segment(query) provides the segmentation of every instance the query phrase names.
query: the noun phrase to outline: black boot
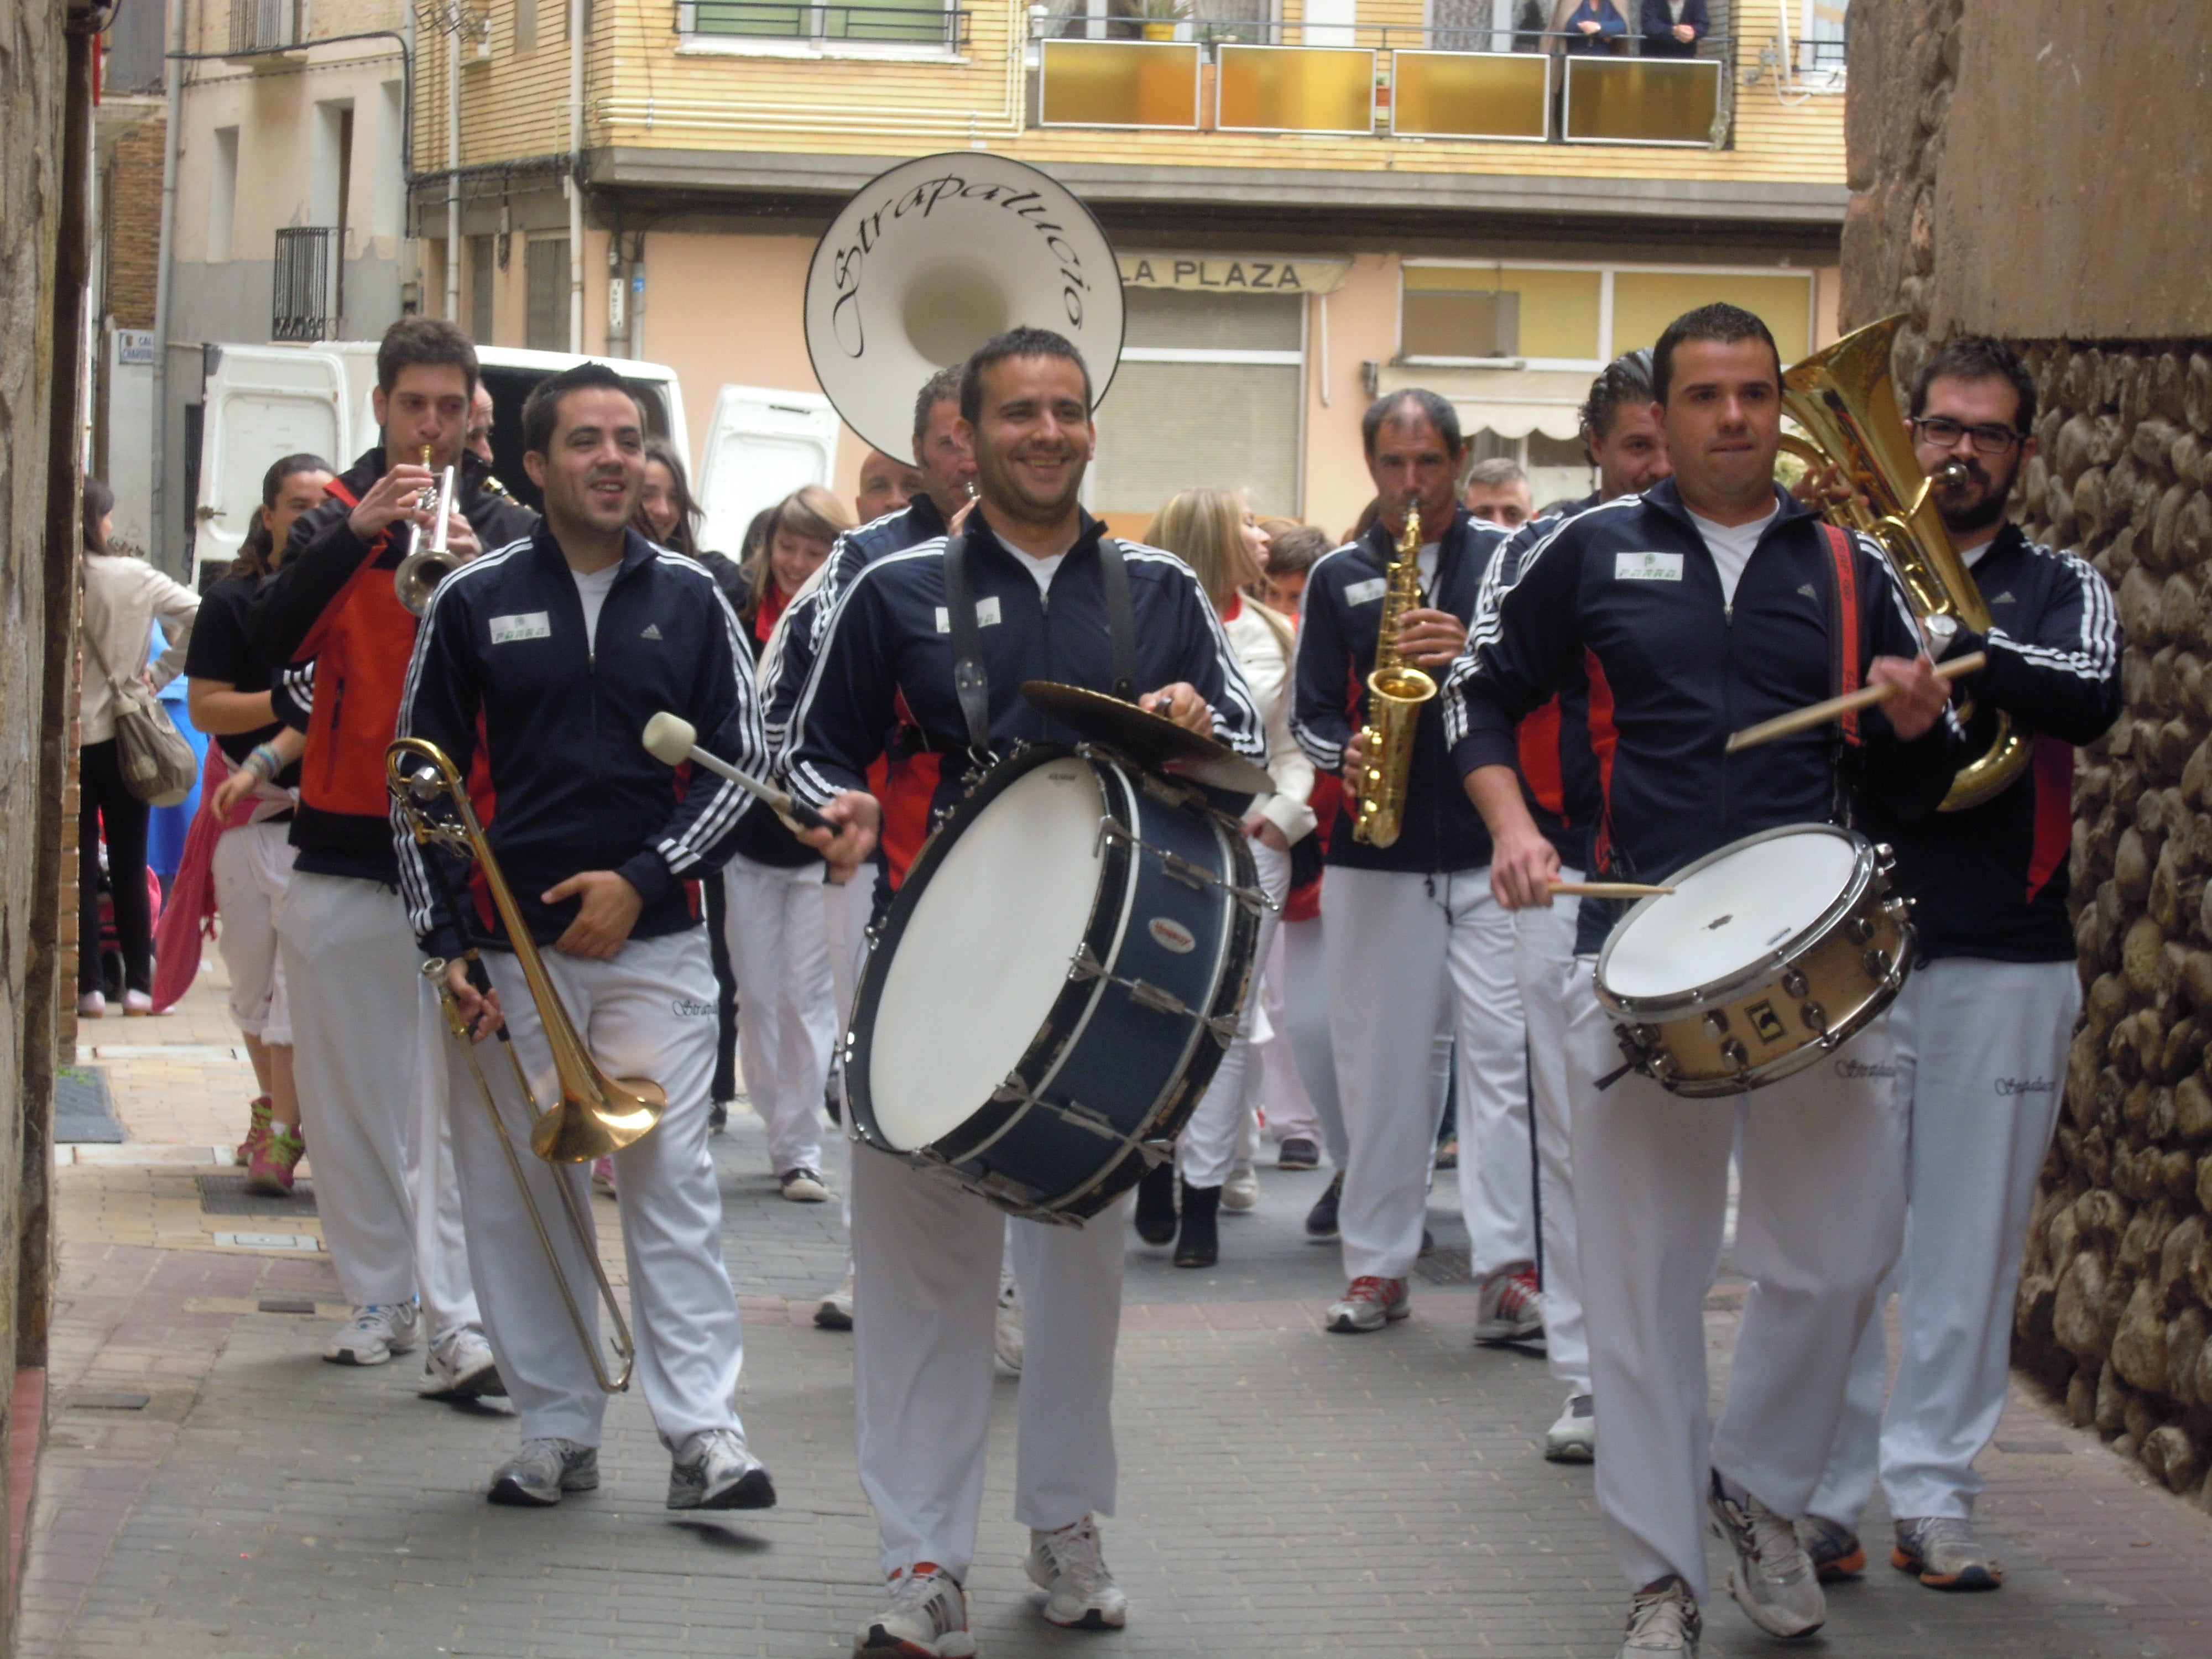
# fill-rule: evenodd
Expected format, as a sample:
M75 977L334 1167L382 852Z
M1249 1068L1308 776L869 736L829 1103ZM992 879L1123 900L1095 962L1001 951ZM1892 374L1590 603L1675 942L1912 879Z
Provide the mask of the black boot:
M1176 1235L1176 1177L1173 1162L1163 1162L1149 1170L1138 1185L1135 1206L1135 1228L1141 1240L1149 1244L1162 1245L1173 1242Z
M1186 1182L1182 1184L1182 1213L1180 1238L1174 1256L1174 1266L1182 1268L1208 1268L1217 1264L1218 1255L1217 1219L1221 1188L1196 1188Z
M1340 1168L1322 1196L1312 1207L1304 1223L1305 1231L1310 1238L1319 1241L1335 1239L1339 1235L1338 1215L1344 1176Z

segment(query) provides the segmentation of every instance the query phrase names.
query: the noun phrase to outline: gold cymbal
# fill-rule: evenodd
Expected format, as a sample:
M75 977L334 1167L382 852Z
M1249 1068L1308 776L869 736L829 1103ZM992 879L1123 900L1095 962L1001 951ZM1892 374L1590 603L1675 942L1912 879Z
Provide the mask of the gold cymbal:
M1085 688L1034 679L1021 685L1021 694L1034 707L1088 738L1112 746L1139 763L1170 775L1233 793L1249 796L1273 792L1273 781L1267 771L1210 736L1195 732L1131 703Z

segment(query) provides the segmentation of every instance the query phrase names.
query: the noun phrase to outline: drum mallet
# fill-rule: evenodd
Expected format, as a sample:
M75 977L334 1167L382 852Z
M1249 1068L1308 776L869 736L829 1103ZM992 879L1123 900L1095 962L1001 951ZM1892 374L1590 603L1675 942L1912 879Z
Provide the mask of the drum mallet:
M1727 741L1725 752L1731 753L1827 723L1847 714L1885 702L1899 689L1893 684L1868 687L1780 715L1733 733ZM1937 678L1947 682L1978 671L1986 665L1985 653L1976 652L1936 665L1933 672Z
M744 789L797 827L836 833L836 828L812 807L757 780L697 745L696 726L669 711L661 711L652 717L642 735L643 744L655 757L673 767L688 760Z

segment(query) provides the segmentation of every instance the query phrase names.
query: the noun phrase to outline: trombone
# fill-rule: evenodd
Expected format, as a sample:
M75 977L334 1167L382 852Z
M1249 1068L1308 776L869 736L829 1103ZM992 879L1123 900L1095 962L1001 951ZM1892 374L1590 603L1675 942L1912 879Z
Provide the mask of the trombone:
M477 818L457 767L440 748L424 739L408 738L393 742L386 750L387 787L416 842L427 849L443 848L477 862L532 997L554 1061L561 1096L550 1110L541 1106L504 1025L498 1034L532 1121L531 1146L538 1158L557 1164L591 1162L634 1143L654 1127L666 1103L664 1090L650 1079L611 1079L590 1056L552 983ZM600 1388L610 1394L625 1390L635 1366L635 1345L599 1256L595 1226L568 1180L556 1181L576 1241L591 1264L599 1296L616 1329L611 1343L622 1362L618 1375L610 1376L560 1262L509 1132L477 1055L469 1024L447 979L447 963L432 958L421 969L438 994L449 1030L461 1047L576 1334ZM478 951L471 945L465 952L470 977L481 991L490 988ZM434 857L425 857L434 880L446 879Z

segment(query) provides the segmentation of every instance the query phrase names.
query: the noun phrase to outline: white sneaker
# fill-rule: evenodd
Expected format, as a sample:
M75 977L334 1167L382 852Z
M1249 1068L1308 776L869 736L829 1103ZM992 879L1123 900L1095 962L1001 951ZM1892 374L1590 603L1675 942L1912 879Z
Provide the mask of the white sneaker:
M1022 1371L1025 1353L1025 1332L1023 1310L1018 1290L1011 1274L1002 1274L994 1316L994 1350L998 1362L1017 1375Z
M1715 1534L1730 1547L1733 1556L1728 1588L1750 1621L1769 1634L1784 1638L1808 1635L1825 1623L1825 1598L1811 1561L1790 1521L1771 1510L1753 1495L1729 1485L1716 1469L1711 1478L1707 1501Z
M1543 1328L1540 1296L1534 1262L1519 1262L1493 1271L1485 1276L1478 1288L1477 1319L1473 1339L1477 1346L1492 1346L1530 1340L1542 1336Z
M1409 1290L1404 1279L1363 1276L1352 1280L1344 1297L1328 1308L1325 1322L1328 1331L1340 1334L1363 1334L1382 1329L1388 1323L1404 1319L1410 1315Z
M1638 1592L1632 1600L1625 1636L1616 1659L1638 1659L1650 1655L1674 1655L1681 1659L1696 1659L1701 1634L1701 1613L1680 1577L1670 1577L1651 1589Z
M1224 1211L1241 1212L1251 1211L1258 1201L1260 1188L1255 1170L1250 1164L1239 1164L1231 1172L1223 1185L1218 1206Z
M412 1351L419 1342L420 1316L416 1304L410 1303L356 1306L350 1320L335 1334L325 1350L324 1358L330 1363L361 1366L387 1364L395 1355Z
M962 1587L933 1563L923 1562L890 1580L884 1602L858 1632L852 1652L859 1659L973 1659L977 1647L969 1628L967 1605Z
M1544 1456L1550 1462L1588 1463L1595 1460L1595 1434L1593 1399L1588 1393L1569 1396L1559 1416L1547 1431Z
M514 1456L500 1467L486 1495L489 1504L514 1507L549 1507L558 1504L566 1492L597 1490L599 1485L597 1449L560 1437L524 1440Z
M1079 1522L1050 1532L1032 1529L1032 1547L1024 1566L1031 1581L1048 1593L1042 1616L1057 1626L1092 1630L1120 1628L1126 1625L1127 1602L1103 1560L1102 1540L1093 1517L1088 1515Z
M849 1271L838 1286L822 1298L814 1314L813 1322L817 1328L839 1331L848 1331L853 1328L854 1315L854 1277Z
M777 1500L773 1483L764 1465L750 1452L742 1436L732 1429L709 1429L689 1435L676 1450L665 1504L669 1510L758 1510L774 1508Z
M781 1195L785 1200L799 1203L818 1203L825 1201L830 1196L829 1189L817 1171L801 1166L782 1173L779 1177Z
M78 1001L78 1012L81 1018L104 1018L106 1005L104 992L94 990L82 994Z
M504 1395L507 1392L484 1334L476 1327L459 1327L434 1340L426 1353L425 1375L417 1392L422 1398L443 1400L471 1400L489 1395Z

